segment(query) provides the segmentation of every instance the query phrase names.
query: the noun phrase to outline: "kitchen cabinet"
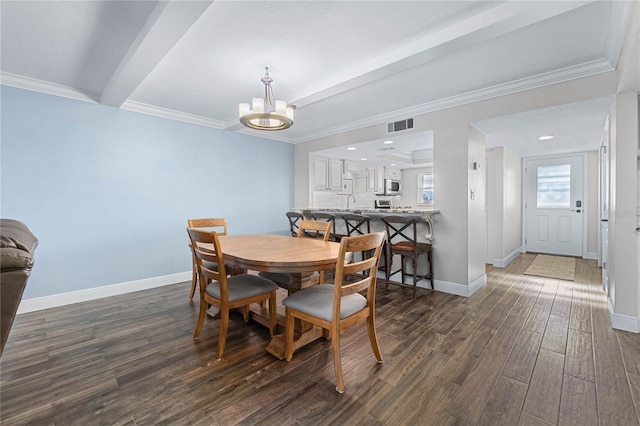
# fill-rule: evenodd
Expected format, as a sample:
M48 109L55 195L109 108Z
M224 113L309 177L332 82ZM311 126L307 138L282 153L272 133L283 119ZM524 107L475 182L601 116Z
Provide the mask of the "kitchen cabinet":
M367 167L366 170L366 192L368 192L375 193L377 189L377 177L378 171L376 167Z
M313 162L313 188L321 190L330 190L339 191L342 187L342 161L318 157L314 157Z
M385 178L390 179L396 179L400 180L402 176L401 170L399 169L392 168L388 167L385 167Z
M384 191L385 167L381 166L376 166L376 170L375 194L376 193L381 195Z
M365 166L361 163L359 163L351 161L345 161L344 164L344 172L347 174L358 175L362 174L365 170Z

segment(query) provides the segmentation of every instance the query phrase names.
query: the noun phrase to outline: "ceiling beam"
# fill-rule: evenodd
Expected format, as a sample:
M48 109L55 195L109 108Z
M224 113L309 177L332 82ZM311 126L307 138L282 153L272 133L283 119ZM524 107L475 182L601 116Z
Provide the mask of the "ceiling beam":
M301 94L289 102L299 108L305 106L384 78L425 63L472 47L490 39L500 36L583 6L594 1L559 2L506 2L438 31L426 35L391 52L354 65L339 73L334 74L312 86L307 93Z
M213 1L161 1L157 4L102 92L100 102L105 105L119 107L123 104L154 68L176 44L210 5Z
M328 75L326 79L318 81L309 85L306 92L297 94L289 103L301 108L367 84L396 74L414 67L473 47L485 41L520 29L589 4L596 0L557 2L506 2L440 30L428 34L391 52L355 64L339 72ZM229 119L224 129L232 131L236 131L242 128L237 119Z

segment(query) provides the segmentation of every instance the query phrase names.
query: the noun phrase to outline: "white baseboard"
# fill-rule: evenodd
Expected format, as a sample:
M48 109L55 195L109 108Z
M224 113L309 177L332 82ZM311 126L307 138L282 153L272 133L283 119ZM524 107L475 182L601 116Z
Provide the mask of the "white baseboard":
M609 314L612 328L620 330L625 331L636 333L640 333L640 320L636 317L625 315L620 314L616 314L613 309L613 304L610 298L611 297L607 297L608 307Z
M505 267L515 259L522 251L522 246L518 247L513 251L506 257L503 259L494 259L491 263L496 267L503 268Z
M593 260L598 260L598 253L596 252L587 252L584 258L584 259Z
M156 277L92 288L35 298L22 300L18 309L17 314L25 313L67 305L112 296L174 284L187 281L191 282L192 271Z
M486 273L484 273L475 280L470 283L468 287L469 289L469 296L473 295L474 293L487 284L487 277Z
M479 289L487 283L487 274L483 274L468 285L440 280L434 279L434 290L446 293L468 297L475 293ZM422 280L417 282L417 287L422 288L430 288L430 284L428 280ZM405 284L413 285L412 277L408 276L405 276ZM385 275L383 271L379 271L378 277L384 279ZM400 277L400 273L390 276L398 281Z
M434 284L435 290L451 294L468 297L472 295L481 288L487 283L487 274L483 274L468 285L457 283L450 282L439 280L435 280Z

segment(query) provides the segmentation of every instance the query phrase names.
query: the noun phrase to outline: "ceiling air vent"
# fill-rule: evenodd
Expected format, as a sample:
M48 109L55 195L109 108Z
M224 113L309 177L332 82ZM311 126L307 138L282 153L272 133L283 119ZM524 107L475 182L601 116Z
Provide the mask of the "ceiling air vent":
M406 130L415 128L414 127L414 120L413 118L409 118L407 119L388 123L387 126L387 131L388 133L392 133Z

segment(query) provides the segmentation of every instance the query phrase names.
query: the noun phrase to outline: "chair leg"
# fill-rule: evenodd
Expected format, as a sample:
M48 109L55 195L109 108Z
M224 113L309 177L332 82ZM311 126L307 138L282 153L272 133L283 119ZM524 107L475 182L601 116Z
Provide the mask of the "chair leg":
M334 367L336 379L336 390L340 393L344 393L344 383L341 362L340 339L340 335L339 324L336 324L331 331L332 335L332 344L334 363Z
M375 314L371 313L367 320L367 325L368 333L373 352L378 362L381 363L383 359L382 360L382 355L379 347L375 325L375 320L374 315Z
M246 305L242 307L242 311L243 317L244 322L248 322L249 320L250 305Z
M286 307L285 330L285 358L288 362L291 360L293 353L293 348L294 326L294 318L291 312L290 308Z
M414 255L412 264L413 268L413 298L414 300L416 296L417 286L417 279L418 275L417 268L417 256L415 256Z
M192 300L195 294L196 286L198 278L197 273L197 269L195 255L192 254L193 261L192 274L192 279L190 293L189 298Z
M388 282L389 282L392 263L392 255L390 249L386 243L385 244L387 249L385 252L385 275L386 279L385 284L385 290L388 290Z
M391 267L393 264L393 252L392 254L391 249L390 247L387 251L387 255L384 261L385 274L387 278L388 282L390 277L391 279Z
M199 314L196 326L194 333L194 339L199 339L199 336L203 326L205 318L207 314L208 304L206 301L201 298L200 303Z
M269 310L270 320L269 322L270 336L274 336L276 331L277 323L277 308L276 304L277 300L276 291L270 292L269 305Z
M228 308L223 308L225 309L221 309L220 316L221 314L220 323L220 328L218 345L217 358L216 360L221 360L224 352L226 340L229 321L229 312Z

